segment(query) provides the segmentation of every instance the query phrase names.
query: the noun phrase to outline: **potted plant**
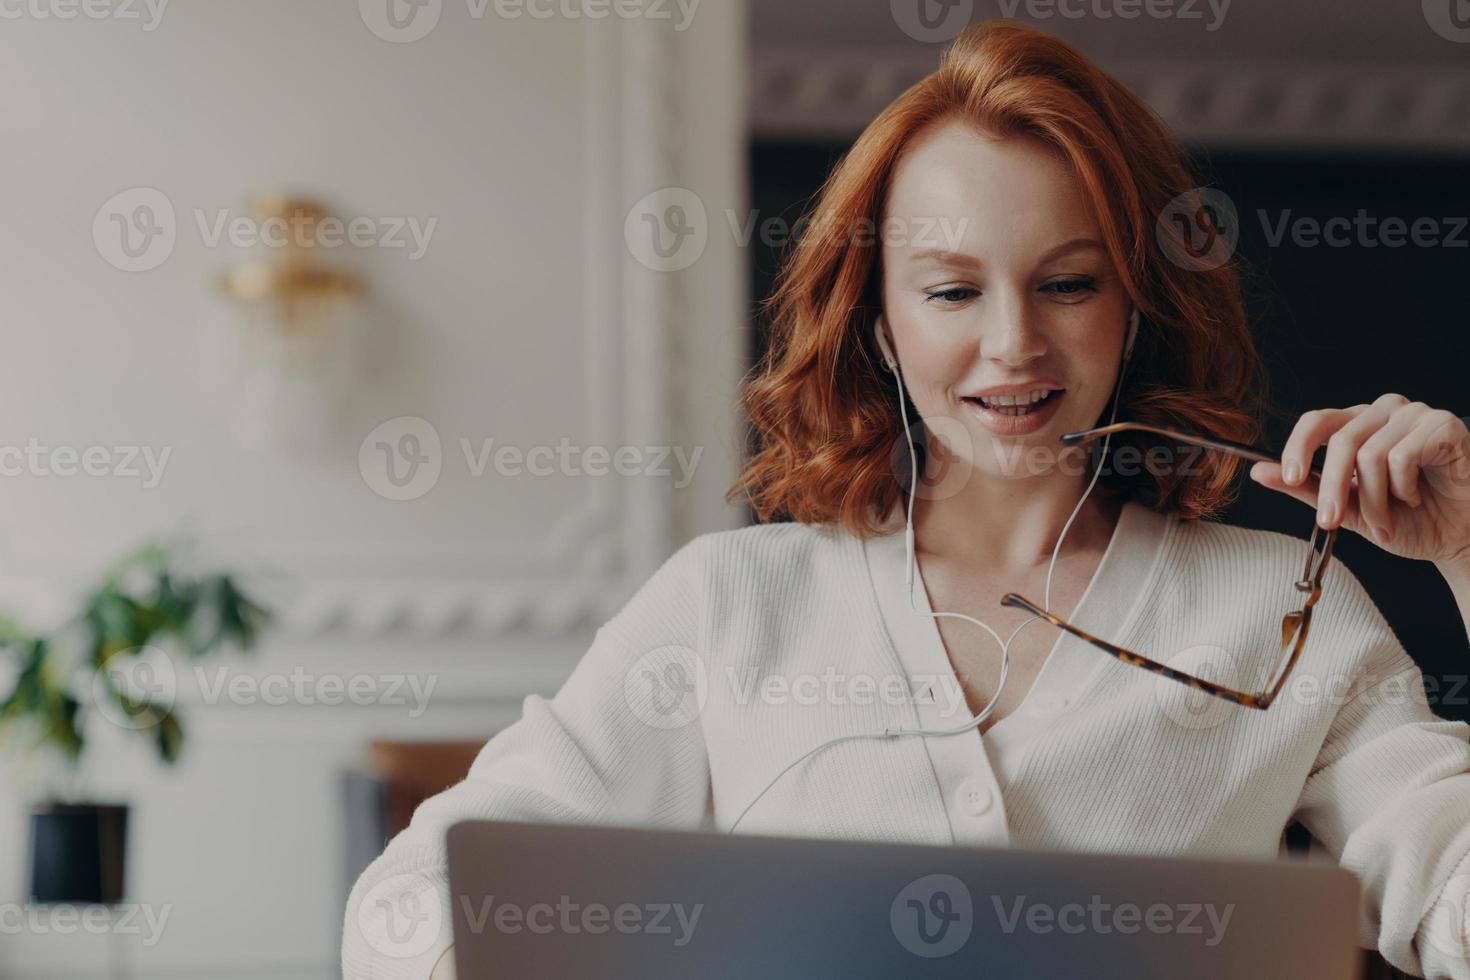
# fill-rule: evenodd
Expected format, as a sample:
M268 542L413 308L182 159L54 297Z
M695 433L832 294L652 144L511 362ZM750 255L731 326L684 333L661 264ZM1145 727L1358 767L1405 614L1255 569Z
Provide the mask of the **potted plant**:
M172 702L172 657L200 658L225 648L252 649L270 615L243 592L231 574L184 571L166 548L150 546L123 559L83 601L79 612L45 635L33 634L12 619L0 618L0 669L0 708L0 745L19 763L60 761L63 775L75 776L85 751L88 719L98 714L151 740L160 760L171 765L180 755L185 734ZM30 897L32 901L116 904L125 892L127 805L93 801L53 787L31 813Z

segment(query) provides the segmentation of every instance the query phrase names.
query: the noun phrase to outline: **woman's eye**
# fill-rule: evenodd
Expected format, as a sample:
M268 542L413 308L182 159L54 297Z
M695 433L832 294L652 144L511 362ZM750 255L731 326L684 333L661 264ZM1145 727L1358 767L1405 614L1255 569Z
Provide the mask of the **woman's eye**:
M1088 276L1068 279L1058 280L1046 284L1042 289L1058 296L1070 298L1079 297L1088 293L1096 292L1096 281Z
M973 287L951 287L946 289L926 293L926 303L938 299L942 305L959 303L979 293Z

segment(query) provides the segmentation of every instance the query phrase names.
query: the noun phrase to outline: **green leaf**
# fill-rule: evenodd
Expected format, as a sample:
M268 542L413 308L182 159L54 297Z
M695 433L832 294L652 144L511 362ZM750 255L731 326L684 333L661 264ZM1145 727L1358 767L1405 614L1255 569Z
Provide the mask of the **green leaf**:
M174 764L181 753L184 735L181 724L173 710L164 713L155 730L155 741L161 759L167 764Z
M69 761L77 761L84 748L82 725L87 705L78 702L68 691L91 689L101 671L101 689L143 730L151 729L157 750L165 763L173 763L182 752L183 727L169 706L136 699L118 688L104 668L114 655L133 656L143 648L166 640L188 657L201 657L229 645L251 650L270 619L269 612L246 595L229 574L184 575L169 567L170 553L162 547L148 545L118 562L84 603L66 631L79 631L86 662L77 667L45 637L29 636L16 621L0 616L0 658L15 658L16 687L0 701L0 739L31 741L58 749Z

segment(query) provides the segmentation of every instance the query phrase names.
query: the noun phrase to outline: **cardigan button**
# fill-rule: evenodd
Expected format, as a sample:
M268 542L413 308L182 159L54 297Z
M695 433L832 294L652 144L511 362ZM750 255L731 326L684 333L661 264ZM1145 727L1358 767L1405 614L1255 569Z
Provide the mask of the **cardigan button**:
M973 816L980 816L989 810L993 801L993 794L987 783L975 778L968 778L959 784L957 792L958 805L966 813Z

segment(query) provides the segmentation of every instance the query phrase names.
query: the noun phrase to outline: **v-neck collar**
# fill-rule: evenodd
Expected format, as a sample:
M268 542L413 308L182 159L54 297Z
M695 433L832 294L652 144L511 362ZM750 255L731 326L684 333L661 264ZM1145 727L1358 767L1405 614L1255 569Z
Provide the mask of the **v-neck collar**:
M1131 501L1124 505L1107 548L1069 621L1091 634L1110 639L1117 637L1133 617L1152 580L1172 518ZM910 677L936 678L953 696L963 689L946 653L917 561L913 589L914 608L910 608L905 577L905 553L902 517L899 513L896 533L864 539L863 544L875 599L901 665ZM1085 692L1093 675L1112 661L1106 654L1064 631L1058 630L1056 641L1022 703L979 737L978 726L971 733L977 740L1003 743L1049 723ZM943 719L940 727L953 727L972 717L961 695L957 713ZM920 707L920 723L928 727L935 714ZM1048 624L1035 623L1027 629L1056 629Z

